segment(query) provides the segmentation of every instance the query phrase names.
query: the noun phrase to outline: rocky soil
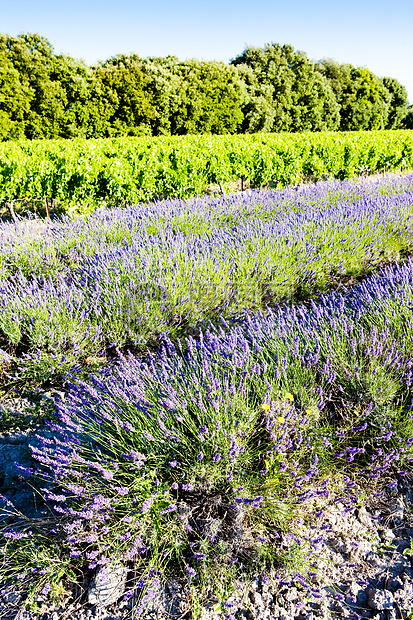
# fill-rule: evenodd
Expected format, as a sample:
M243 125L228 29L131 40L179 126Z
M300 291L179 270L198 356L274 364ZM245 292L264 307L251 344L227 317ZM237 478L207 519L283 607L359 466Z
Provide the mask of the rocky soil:
M286 534L281 541L282 548L287 549L293 544L310 553L301 557L311 568L312 582L309 586L298 573L299 565L289 573L281 568L273 575L259 575L247 582L236 583L232 597L226 601L227 614L214 610L218 602L212 598L203 602L202 620L234 619L257 620L303 620L351 618L373 618L383 620L413 618L413 483L411 477L395 475L389 475L383 486L373 489L354 487L354 494L364 499L352 510L343 498L316 497L303 504L302 516L297 518L292 533ZM50 431L36 416L36 409L47 407L55 397L64 397L63 393L48 393L22 399L11 398L0 401L0 416L10 428L0 434L0 493L8 498L28 517L39 517L48 512L14 463L18 462L27 467L32 465L28 445L37 443L36 434L47 435ZM75 603L71 602L54 609L39 597L40 613L35 615L21 610L21 601L15 596L2 592L0 599L0 618L7 620L120 620L129 616L133 600L123 600L127 574L121 568L110 572L97 574L89 583L85 583L83 594ZM147 620L191 618L191 601L186 586L178 582L170 582L160 588L153 599L148 601L141 617ZM13 419L24 429L17 431Z

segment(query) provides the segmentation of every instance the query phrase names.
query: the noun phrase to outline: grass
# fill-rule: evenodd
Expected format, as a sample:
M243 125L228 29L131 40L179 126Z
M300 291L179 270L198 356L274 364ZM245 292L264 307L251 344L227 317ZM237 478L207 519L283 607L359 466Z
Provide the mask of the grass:
M28 474L49 509L48 518L29 520L4 497L2 583L12 591L22 592L34 610L39 593L59 600L83 592L83 583L101 569L122 565L128 570L127 598L133 603L129 615L139 617L164 580L178 578L186 584L195 618L205 596L214 596L223 613L232 618L236 584L248 575L261 574L261 578L294 582L306 598L316 597L312 559L318 536L303 538L301 525L311 523L315 516L308 507L315 498L337 499L352 513L364 503L361 491L377 488L386 475L410 476L413 453L412 379L413 375L413 261L404 258L411 250L412 177L364 183L322 184L317 188L258 194L247 202L213 202L204 212L211 233L201 232L201 202L156 204L146 217L136 210L107 212L89 220L52 225L44 256L55 257L42 263L29 234L6 246L4 291L21 289L9 316L19 317L17 306L37 321L14 327L26 336L25 349L16 338L14 355L22 349L13 380L47 381L47 354L60 316L67 320L58 328L65 338L67 365L55 359L55 374L66 377L68 396L49 425L54 435L32 450L34 465ZM138 299L150 320L154 311L169 329L158 333L158 346L140 357L126 351L133 325L141 336L148 327L123 311L124 298L138 280L147 297ZM171 308L154 291L172 291L186 285L187 309L197 300L198 314L186 315L186 326L166 322ZM116 354L113 364L85 375L81 356L94 354L93 341L103 348L107 338ZM47 279L30 277L29 263L17 276L14 265L20 256L30 257L32 270L47 269ZM368 275L348 290L333 290L336 277ZM72 241L77 243L73 261L63 274L62 246ZM36 357L26 341L37 328ZM250 289L258 282L267 287L259 299ZM212 292L226 300L217 315ZM93 314L84 305L98 288ZM135 222L140 234L122 241ZM269 281L276 257L281 266ZM270 289L272 309L263 304ZM197 338L184 331L198 326ZM102 239L104 226L112 241ZM191 271L182 269L193 257ZM148 335L142 346L156 340ZM393 263L378 269L384 259Z

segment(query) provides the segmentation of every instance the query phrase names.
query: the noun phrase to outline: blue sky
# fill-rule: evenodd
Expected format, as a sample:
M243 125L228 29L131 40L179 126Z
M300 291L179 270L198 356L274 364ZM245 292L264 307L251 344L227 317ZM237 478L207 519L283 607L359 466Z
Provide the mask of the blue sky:
M270 42L293 45L295 49L303 51L312 59L330 58L358 66L366 66L378 75L395 77L408 89L409 102L413 104L413 0L348 0L339 2L320 0L310 2L303 0L280 1L276 0L209 0L205 3L194 0L149 0L144 2L129 0L69 0L65 3L54 0L0 0L0 32L15 35L24 32L37 32L49 40L57 53L64 53L84 60L89 64L106 59L119 53L137 52L141 57L174 55L183 60L189 58L228 61L239 54L249 45L261 47Z

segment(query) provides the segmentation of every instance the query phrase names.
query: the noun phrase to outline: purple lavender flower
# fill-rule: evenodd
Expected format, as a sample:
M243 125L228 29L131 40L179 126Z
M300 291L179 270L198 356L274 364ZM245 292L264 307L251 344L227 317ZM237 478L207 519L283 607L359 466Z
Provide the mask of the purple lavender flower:
M153 498L149 497L143 502L140 509L140 513L142 514L148 511L151 507L153 503Z
M195 578L197 576L197 572L191 567L187 565L185 567L188 575L191 580Z
M114 487L114 488L117 492L119 495L124 496L130 493L130 489L127 487Z
M190 484L182 484L182 490L189 491L193 491L194 488L192 484L188 483Z
M42 594L40 595L46 596L48 595L51 589L51 587L50 583L46 583L42 589L40 593Z
M175 505L171 505L161 511L160 513L161 515L172 512L177 510L177 506Z
M85 537L85 542L90 543L97 542L98 538L96 534L92 534Z
M33 534L31 530L27 532L17 532L12 529L11 530L7 532L3 532L3 536L10 539L17 540L24 538L29 537Z

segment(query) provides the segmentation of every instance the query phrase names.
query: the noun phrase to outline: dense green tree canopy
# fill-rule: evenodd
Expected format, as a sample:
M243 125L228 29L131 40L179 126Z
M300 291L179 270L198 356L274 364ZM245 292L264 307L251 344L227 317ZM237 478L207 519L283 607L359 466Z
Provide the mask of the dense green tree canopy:
M194 59L174 65L174 73L180 77L181 89L179 94L180 104L172 115L171 122L171 130L173 134L203 134L207 133L220 134L229 134L236 133L243 121L242 106L245 99L245 87L234 68L217 61L206 62Z
M388 77L384 77L382 80L384 86L390 94L389 111L387 122L386 129L395 129L400 128L402 122L408 112L408 100L406 88L394 78Z
M409 129L413 129L413 105L412 105L407 109L407 113L405 117L402 122L402 128Z
M232 65L238 67L242 75L246 77L250 99L245 108L245 117L252 120L255 126L250 127L244 123L244 131L255 131L261 125L263 131L275 131L332 130L338 128L339 118L339 109L332 90L327 80L316 71L314 66L303 52L297 52L289 45L270 44L262 48L249 47L242 54L231 61ZM264 119L265 112L269 116Z
M22 84L18 70L14 67L12 62L8 57L6 53L2 50L0 53L0 140L9 139L16 139L24 137L24 120L30 112L30 105L32 98L32 93L28 85Z
M340 129L345 131L383 129L388 128L389 116L391 109L392 97L382 80L366 68L361 67L356 68L349 64L340 64L332 60L326 59L317 64L317 69L323 76L327 78L334 92L337 101L340 107Z
M101 88L100 99L108 104L106 113L108 125L107 130L108 135L152 135L150 121L154 116L154 111L150 96L147 89L148 79L141 70L141 62L138 56L134 55L130 56L119 55L94 68L94 76Z
M152 131L152 135L171 135L171 123L174 116L176 116L181 104L182 80L175 67L179 64L179 58L172 56L166 57L151 57L143 59L141 65L141 69L147 79L146 87L153 103L154 114L150 121Z
M396 79L389 77L379 78L367 69L325 60L315 63L289 45L269 44L262 48L248 47L228 64L216 61L180 60L174 56L141 58L136 54L116 56L93 66L64 55L56 55L49 41L37 33L14 36L0 34L0 140L13 140L23 138L87 138L132 135L213 134L379 129L394 129L411 126L411 112L408 108L406 90Z

